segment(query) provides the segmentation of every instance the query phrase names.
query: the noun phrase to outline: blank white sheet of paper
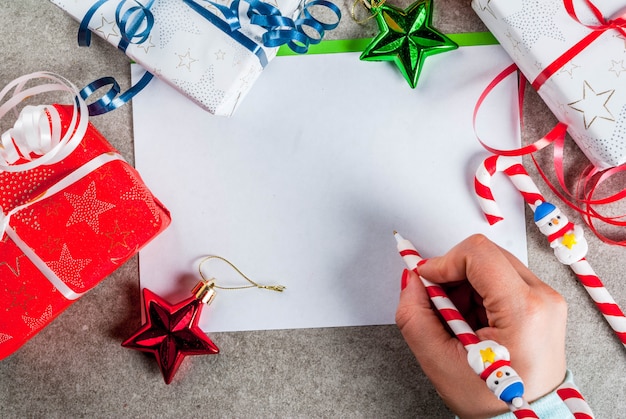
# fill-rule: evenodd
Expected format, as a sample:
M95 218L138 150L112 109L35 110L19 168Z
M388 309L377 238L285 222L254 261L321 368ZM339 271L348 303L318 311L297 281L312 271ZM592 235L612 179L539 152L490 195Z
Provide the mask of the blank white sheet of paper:
M219 291L214 303L203 311L200 325L206 332L393 324L404 264L395 248L394 229L412 241L425 258L441 254L472 233L483 233L525 262L527 257L523 199L502 174L494 177L494 192L506 219L493 227L487 224L473 195L474 170L488 154L477 141L472 126L472 113L478 97L490 81L512 61L499 46L464 47L426 60L417 88L412 90L392 63L361 62L357 53L278 57L270 63L232 118L211 116L161 80L155 80L133 100L136 166L148 186L172 213L172 225L140 252L140 283L173 303L188 297L198 278L198 262L203 255L219 255L230 260L255 281L265 284L281 284L287 287L284 293L260 290ZM516 82L512 78L500 85L481 110L481 134L493 147L512 148L520 145ZM203 271L223 286L244 285L245 281L220 261L209 261ZM133 64L135 81L143 69Z

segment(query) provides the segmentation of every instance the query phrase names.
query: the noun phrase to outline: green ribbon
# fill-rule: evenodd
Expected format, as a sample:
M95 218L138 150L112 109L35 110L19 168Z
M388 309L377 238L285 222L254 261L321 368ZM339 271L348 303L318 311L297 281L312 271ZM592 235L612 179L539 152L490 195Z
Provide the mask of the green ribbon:
M367 47L373 38L360 38L358 39L334 40L323 40L318 44L309 46L308 54L324 54L354 52L361 52ZM489 32L468 32L470 33L445 34L461 47L470 46L497 45L499 41ZM299 55L290 50L285 44L279 48L277 55L282 56Z

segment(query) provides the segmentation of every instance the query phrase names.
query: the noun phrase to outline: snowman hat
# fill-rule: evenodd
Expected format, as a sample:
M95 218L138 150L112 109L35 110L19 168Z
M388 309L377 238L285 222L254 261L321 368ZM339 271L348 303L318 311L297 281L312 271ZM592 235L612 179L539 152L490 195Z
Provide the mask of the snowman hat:
M556 217L560 211L556 206L548 202L537 201L535 204L536 206L534 214L534 221L537 226L540 227L548 223L552 218Z

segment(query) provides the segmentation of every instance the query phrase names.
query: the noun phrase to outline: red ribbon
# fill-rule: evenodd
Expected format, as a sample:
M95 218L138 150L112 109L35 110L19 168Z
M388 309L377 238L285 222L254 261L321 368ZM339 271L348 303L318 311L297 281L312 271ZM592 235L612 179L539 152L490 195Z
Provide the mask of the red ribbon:
M518 149L510 150L502 150L491 147L481 140L477 133L476 124L477 116L482 104L491 91L502 81L513 73L518 72L519 78L518 100L520 121L523 121L523 113L524 91L526 80L514 63L499 74L487 87L480 96L474 109L473 118L474 129L478 140L484 148L494 154L509 156L517 156L530 155L540 175L548 187L568 206L581 214L585 222L594 234L604 242L615 245L626 246L626 240L619 241L610 238L599 232L594 223L598 221L614 226L622 227L626 225L626 214L615 216L605 216L596 210L594 206L610 204L626 198L626 188L611 195L598 199L594 198L601 184L615 175L626 171L626 164L602 171L591 165L582 170L576 184L575 192L571 192L565 182L564 167L564 147L567 125L559 122L548 134L536 142ZM554 169L560 189L552 183L537 161L533 153L542 149L551 144L554 144L553 153Z
M481 140L477 132L476 137L479 143L490 152L502 156L516 157L531 154L544 148L564 138L567 131L567 125L560 121L551 131L535 142L524 147L513 150L503 150L491 147ZM520 122L524 120L524 87L527 81L523 74L519 72L516 64L511 64L493 79L485 89L478 99L474 108L474 113L472 121L474 125L474 133L476 130L476 120L478 116L478 112L486 98L497 85L513 73L518 72L518 84L517 95Z
M563 0L564 6L569 15L578 23L592 30L592 32L576 44L544 69L535 79L532 83L533 89L539 90L544 83L554 74L608 30L616 30L626 37L626 14L612 20L607 20L596 6L589 0L584 0L585 3L593 13L599 23L598 25L588 25L581 22L577 15L573 4L573 0Z
M502 150L491 147L481 140L477 133L476 134L478 140L484 148L494 154L502 155L512 157L526 155L542 149L561 138L565 137L567 125L563 123L558 123L552 130L543 137L534 143L515 150ZM479 98L475 107L473 115L473 125L476 133L476 122L479 110L483 102L499 83L515 72L518 72L518 105L520 121L523 121L524 88L527 80L519 71L516 64L512 64L496 76L483 92Z
M614 226L621 227L626 226L626 214L615 216L604 216L596 210L594 206L610 204L626 198L626 188L603 198L594 198L600 186L613 176L626 171L626 165L621 166L602 171L590 165L581 171L573 193L565 184L564 166L564 144L566 136L567 125L560 122L549 133L539 140L531 144L515 150L501 150L490 147L477 136L479 142L491 153L508 156L530 155L540 175L551 190L568 206L581 214L585 222L595 235L608 244L626 246L626 240L619 241L611 239L599 232L594 223L598 221ZM599 22L597 25L588 25L581 22L576 13L572 0L563 0L565 9L574 20L593 31L542 71L531 84L537 90L556 72L599 37L608 30L616 30L626 37L626 13L613 20L607 20L596 6L589 0L583 0ZM519 76L518 100L520 121L523 121L524 88L527 80L518 70L517 66L513 64L500 73L487 87L478 100L474 112L473 119L475 133L477 115L482 103L493 89L507 77L516 72ZM554 169L560 189L553 184L540 166L533 154L551 144L554 145L553 154Z

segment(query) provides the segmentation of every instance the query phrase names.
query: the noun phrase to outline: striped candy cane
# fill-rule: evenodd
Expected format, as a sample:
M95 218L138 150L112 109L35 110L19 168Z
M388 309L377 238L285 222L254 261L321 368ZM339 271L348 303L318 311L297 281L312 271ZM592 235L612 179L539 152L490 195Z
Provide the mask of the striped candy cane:
M490 185L492 176L498 172L504 172L520 192L525 200L531 207L534 212L534 206L537 201L545 201L541 193L526 171L522 164L511 158L494 155L483 161L476 173L474 184L479 203L490 225L492 225L502 220L503 216L499 207L495 201Z
M582 228L571 223L567 223L567 219L554 205L547 203L534 183L522 165L514 159L504 156L494 155L484 160L476 172L475 181L475 189L479 203L489 223L494 224L503 219L501 212L493 196L490 185L492 176L499 171L505 173L520 192L535 214L536 224L540 225L538 210L539 206L548 207L552 210L545 217L556 215L560 219L566 222L564 229L550 235L542 230L548 237L559 261L570 266L598 308L622 343L626 348L626 317L585 258L587 250L587 245L582 235Z
M596 274L587 260L584 258L570 265L571 269L573 270L599 310L603 315L624 346L626 346L626 317L622 311Z
M575 419L594 419L595 417L590 407L576 386L570 382L566 382L557 388L556 392L558 396L564 403ZM529 404L524 401L524 406L511 411L517 419L523 419L538 418L538 417Z
M557 388L557 394L563 401L574 416L575 419L593 419L594 417L592 410L576 386L572 383L565 383Z

